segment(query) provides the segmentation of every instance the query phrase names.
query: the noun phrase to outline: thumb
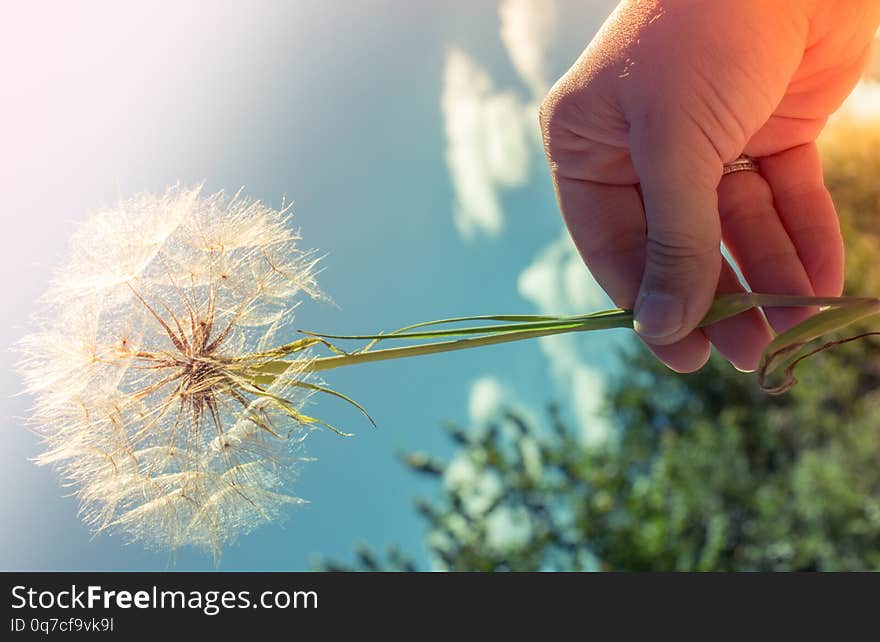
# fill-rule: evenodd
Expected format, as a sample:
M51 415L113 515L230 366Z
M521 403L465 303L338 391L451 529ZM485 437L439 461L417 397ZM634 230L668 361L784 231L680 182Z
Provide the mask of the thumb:
M664 126L659 137L644 133L639 140L631 141L632 160L640 181L645 210L647 230L646 261L641 284L634 306L636 332L648 342L657 345L668 345L681 340L694 330L705 315L713 300L721 268L720 240L721 232L717 201L717 186L721 177L722 161L714 147L699 130L670 135L676 128Z

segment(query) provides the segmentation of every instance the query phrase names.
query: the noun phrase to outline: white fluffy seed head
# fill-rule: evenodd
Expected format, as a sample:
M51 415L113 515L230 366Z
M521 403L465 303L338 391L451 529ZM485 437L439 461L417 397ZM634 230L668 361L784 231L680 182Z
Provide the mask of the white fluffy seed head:
M289 494L297 453L310 420L299 412L311 389L296 385L306 380L307 358L298 359L284 374L263 382L254 378L254 367L265 361L278 333L288 325L297 295L321 297L315 279L315 255L298 247L299 236L289 228L289 215L240 196L203 195L201 188L175 188L160 196L144 194L92 215L74 234L67 260L57 270L35 318L36 330L21 340L21 374L36 403L30 421L47 446L38 461L55 465L79 493L84 519L97 530L113 528L150 547L172 550L189 544L219 554L221 547L260 524L277 518L287 505L303 501Z

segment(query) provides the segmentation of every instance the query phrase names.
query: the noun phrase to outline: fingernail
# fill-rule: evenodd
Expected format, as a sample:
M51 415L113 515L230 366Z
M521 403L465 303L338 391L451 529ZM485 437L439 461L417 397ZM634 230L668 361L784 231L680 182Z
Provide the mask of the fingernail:
M635 311L634 329L641 337L658 339L674 334L681 328L684 320L684 305L680 298L662 293L649 293L639 299Z

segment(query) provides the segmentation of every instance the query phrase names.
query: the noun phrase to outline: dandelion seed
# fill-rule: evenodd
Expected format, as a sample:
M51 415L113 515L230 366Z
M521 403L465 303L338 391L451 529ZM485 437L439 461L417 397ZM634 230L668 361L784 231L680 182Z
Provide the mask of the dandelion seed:
M289 494L297 452L312 420L300 411L314 389L306 388L308 356L300 356L266 385L255 384L249 370L266 358L260 356L290 320L297 296L321 297L315 278L316 255L298 248L299 237L289 228L289 215L240 196L203 195L200 189L172 188L160 197L143 195L91 216L73 236L68 259L56 272L36 320L37 330L22 340L21 374L36 403L30 420L47 447L38 462L55 465L80 496L83 518L97 530L113 528L151 547L172 550L189 544L218 554L224 544L279 515L286 505L303 501Z

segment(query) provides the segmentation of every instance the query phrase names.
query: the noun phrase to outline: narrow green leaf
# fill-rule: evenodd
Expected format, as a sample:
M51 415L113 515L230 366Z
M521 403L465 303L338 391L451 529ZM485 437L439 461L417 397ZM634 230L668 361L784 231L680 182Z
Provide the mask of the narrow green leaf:
M842 342L838 341L831 341L821 348L805 354L808 344L828 334L835 332L863 319L880 314L880 299L863 299L856 302L847 304L842 307L830 308L822 311L777 336L766 348L759 367L759 382L764 389L773 394L779 394L791 388L796 382L794 375L794 367L807 357ZM783 370L784 374L782 381L776 385L768 383L768 376L778 370Z
M547 320L528 322L514 322L496 325L474 326L424 332L398 332L394 334L353 335L316 334L303 330L299 331L312 336L334 339L355 340L412 339L424 339L485 334L509 333L526 331L564 329L575 330L579 329L586 330L607 329L615 327L624 327L631 322L631 312L624 310L609 310L587 315L554 318ZM424 326L450 322L454 320L444 320L422 323L417 326Z
M341 436L350 437L354 434L343 432L327 422L300 412L290 400L284 398L269 392L259 386L242 379L236 378L235 381L243 390L260 397L268 400L298 422L305 425L312 424L317 424L323 426L340 435Z
M313 390L340 398L356 408L367 418L374 428L378 428L376 423L361 404L344 394L327 387L304 381L289 381L287 385Z

